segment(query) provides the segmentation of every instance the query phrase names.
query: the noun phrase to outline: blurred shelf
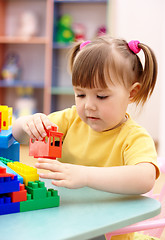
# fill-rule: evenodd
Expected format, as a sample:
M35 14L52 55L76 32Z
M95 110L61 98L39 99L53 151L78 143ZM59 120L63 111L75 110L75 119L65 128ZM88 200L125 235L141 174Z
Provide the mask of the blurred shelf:
M106 3L109 1L107 0L54 0L55 3Z
M60 43L54 42L53 45L53 49L61 49L66 48L66 49L71 47L71 43Z
M15 88L20 87L25 87L40 88L44 88L44 84L42 83L37 83L26 81L16 80L12 81L0 80L0 87L3 88L8 87L6 88L11 87L13 88L14 86Z
M66 14L70 15L75 23L82 23L86 29L85 35L90 31L89 36L85 36L86 37L93 38L96 34L100 26L106 26L106 21L108 0L53 0L54 6L54 24L52 52L53 52L53 60L52 64L53 68L52 75L52 82L51 93L52 97L51 106L52 111L63 109L69 106L74 104L74 93L73 88L74 87L70 86L71 82L70 76L68 73L67 63L68 57L68 52L73 47L73 42L65 43L56 42L57 36L58 26L57 24L60 17ZM88 26L89 20L92 25ZM62 65L64 62L64 67Z
M34 89L34 94L38 109L39 112L43 112L46 114L50 114L51 104L51 91L50 93L52 77L51 75L52 65L52 46L53 24L53 16L54 0L0 0L0 72L1 72L6 60L6 56L13 52L19 55L21 60L20 64L23 72L21 80L20 81L18 77L15 81L9 81L0 79L0 103L8 106L15 107L15 102L17 99L15 92L16 88L22 87L23 88L28 88L30 87ZM32 12L37 21L39 20L38 24L39 31L37 36L27 37L17 35L19 28L23 27L24 22L24 18L21 18L21 14L27 13ZM10 96L8 96L8 88L10 88ZM29 26L32 24L29 19ZM35 31L36 27L31 31Z
M51 92L53 95L74 95L74 92L72 87L52 87Z
M30 37L25 37L9 36L0 36L0 43L7 44L46 44L48 41L49 40L45 37L34 37L28 38Z

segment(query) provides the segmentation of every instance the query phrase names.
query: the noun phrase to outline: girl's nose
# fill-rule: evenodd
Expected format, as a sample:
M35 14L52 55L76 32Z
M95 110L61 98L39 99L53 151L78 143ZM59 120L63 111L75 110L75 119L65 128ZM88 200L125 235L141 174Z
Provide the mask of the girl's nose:
M96 106L95 102L91 99L87 99L85 103L85 109L88 110L94 110L92 111L96 110L97 107Z

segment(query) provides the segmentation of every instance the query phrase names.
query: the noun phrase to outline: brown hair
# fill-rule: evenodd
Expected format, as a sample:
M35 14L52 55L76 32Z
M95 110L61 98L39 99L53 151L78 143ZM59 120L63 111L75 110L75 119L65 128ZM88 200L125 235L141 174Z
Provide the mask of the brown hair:
M124 40L118 39L114 39L106 35L101 37L100 37L85 46L80 50L80 43L75 44L71 52L70 62L70 66L72 74L72 82L73 86L79 86L85 88L94 88L96 87L107 88L107 82L109 81L114 85L116 81L122 84L126 87L129 87L138 81L141 85L141 88L137 94L134 98L134 102L144 104L153 91L155 86L157 75L157 62L155 56L153 52L147 45L141 43L137 46L142 49L144 53L145 59L144 67L143 67L139 57L129 49L127 42Z

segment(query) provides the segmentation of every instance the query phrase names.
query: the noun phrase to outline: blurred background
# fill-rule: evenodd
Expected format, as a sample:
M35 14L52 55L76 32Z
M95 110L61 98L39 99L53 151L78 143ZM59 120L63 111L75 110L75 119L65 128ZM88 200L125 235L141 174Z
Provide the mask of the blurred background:
M155 141L158 151L160 157L165 157L165 117L165 74L165 67L164 69L165 60L164 56L165 52L164 41L165 43L165 27L164 29L165 19L164 13L165 7L165 2L162 0L153 1L155 0L132 0L113 0L110 1L108 19L109 32L116 37L121 37L129 41L135 39L148 45L153 49L157 58L158 64L158 77L156 86L153 94L150 99L145 106L141 109L130 106L129 111L132 115L140 124L146 128L151 135ZM143 55L140 55L141 59L143 59Z
M158 61L159 72L156 87L154 92L147 104L141 109L131 105L128 110L138 123L145 127L154 139L160 157L165 157L165 96L164 92L165 88L165 68L163 67L165 60L164 54L165 50L164 44L165 40L165 4L163 0L97 0L9 0L0 0L0 99L0 103L13 107L14 114L14 118L31 113L40 112L48 113L68 107L74 104L74 98L70 74L68 70L68 52L73 41L92 39L107 32L113 37L123 38L127 41L134 40L138 40L150 46L154 51ZM139 54L143 62L143 53Z

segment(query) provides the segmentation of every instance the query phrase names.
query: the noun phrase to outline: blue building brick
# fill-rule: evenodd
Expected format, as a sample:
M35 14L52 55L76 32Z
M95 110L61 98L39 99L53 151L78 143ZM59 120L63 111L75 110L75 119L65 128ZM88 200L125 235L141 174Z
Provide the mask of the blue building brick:
M21 176L13 170L6 165L2 162L1 161L1 156L0 158L0 166L6 168L6 172L12 174L17 175L18 179L19 182L23 184L23 177Z
M20 212L20 202L13 203L11 202L11 198L3 195L3 197L1 194L0 199L0 215L14 213Z
M11 176L7 177L1 177L1 173L0 175L0 194L9 193L19 191L20 187L19 188L20 181L19 183L18 178L15 174L13 178Z
M3 148L0 144L0 157L6 158L11 160L14 161L19 161L20 149L20 144L16 141L14 141L12 145L11 145L7 148ZM1 136L0 138L1 140Z
M3 148L9 148L15 141L14 137L12 135L12 127L11 127L7 130L1 130L0 135L0 147Z

